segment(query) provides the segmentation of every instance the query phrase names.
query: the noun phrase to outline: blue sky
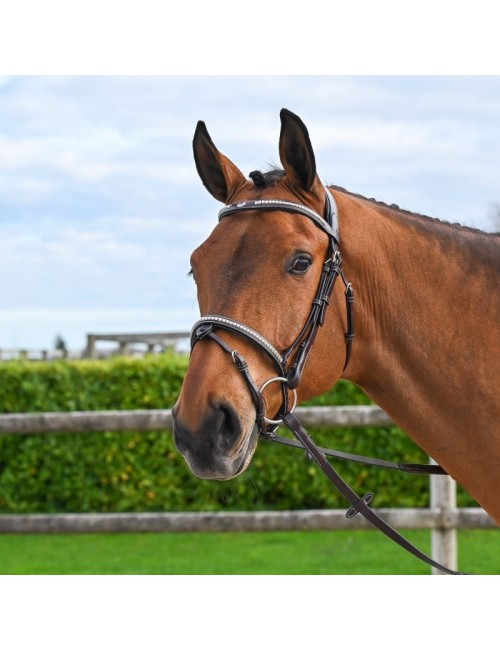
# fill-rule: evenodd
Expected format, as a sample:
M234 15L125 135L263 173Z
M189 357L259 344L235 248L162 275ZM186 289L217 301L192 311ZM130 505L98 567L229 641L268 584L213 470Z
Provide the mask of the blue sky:
M0 347L50 347L56 334L61 334L73 350L84 347L86 332L121 332L187 330L198 315L194 286L187 276L189 254L213 229L219 204L202 188L193 164L191 142L197 120L204 119L217 146L246 173L278 160L279 109L286 107L300 115L309 128L322 180L424 214L492 231L492 205L500 201L500 77L422 76L203 76L34 76L0 77L0 277Z

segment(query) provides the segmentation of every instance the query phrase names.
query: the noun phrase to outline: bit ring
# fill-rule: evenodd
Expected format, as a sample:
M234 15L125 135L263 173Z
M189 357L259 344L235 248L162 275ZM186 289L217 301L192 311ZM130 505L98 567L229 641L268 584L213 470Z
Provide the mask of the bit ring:
M259 390L261 394L265 388L269 385L274 382L288 383L287 378L283 377L278 377L278 376L267 380L263 383ZM294 402L292 408L288 411L292 414L295 409L297 404L297 394L296 389L291 389L293 393L294 397ZM280 419L278 420L274 420L264 417L264 421L269 424L281 424L283 421Z

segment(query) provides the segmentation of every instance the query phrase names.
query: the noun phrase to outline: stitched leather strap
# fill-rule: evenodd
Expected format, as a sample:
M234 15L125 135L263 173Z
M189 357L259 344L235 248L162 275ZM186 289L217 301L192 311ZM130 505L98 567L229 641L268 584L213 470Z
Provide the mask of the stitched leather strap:
M280 371L283 369L284 359L278 351L265 337L246 325L228 317L217 315L204 315L193 326L191 336L191 349L197 341L205 336L207 332L217 328L235 333L249 340L265 352L273 360Z
M341 460L350 461L381 468L402 471L410 474L447 475L447 473L440 465L436 465L411 463L398 463L376 458L367 457L322 447L317 448L326 456L330 456ZM268 441L304 450L305 448L301 442L272 433L262 435L263 438ZM306 454L309 455L306 449Z
M326 199L326 210L327 214L326 219L307 206L289 201L277 199L248 200L224 206L219 212L219 221L228 216L235 213L254 210L283 211L300 214L309 218L319 227L338 242L339 241L338 224L338 216L336 204L329 190L325 187Z
M351 355L353 342L355 337L354 330L354 293L352 285L346 281L342 273L342 278L346 287L345 294L347 317L347 332L345 333L346 347L346 353L345 362L343 367L343 371L347 368Z
M389 538L421 560L448 575L462 575L461 573L447 568L432 559L418 549L380 517L369 505L374 494L368 494L360 498L336 471L300 424L293 414L288 413L283 416L283 422L301 442L311 457L337 489L350 503L351 507L347 512L347 517L352 517L359 513L374 525Z

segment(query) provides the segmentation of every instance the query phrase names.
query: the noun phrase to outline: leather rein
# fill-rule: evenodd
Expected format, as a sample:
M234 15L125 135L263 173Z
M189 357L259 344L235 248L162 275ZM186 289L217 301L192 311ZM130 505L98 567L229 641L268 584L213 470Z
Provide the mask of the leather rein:
M249 390L256 410L256 422L260 436L268 441L304 449L308 459L313 460L337 489L351 505L346 515L349 519L359 513L395 542L426 563L446 574L460 574L441 565L418 549L380 517L370 506L374 494L369 493L361 497L345 482L328 460L327 456L389 469L396 469L410 473L423 474L448 474L441 466L406 463L396 463L318 447L293 414L297 401L296 389L301 380L307 358L315 340L318 331L324 322L325 315L336 280L340 277L345 287L345 299L347 316L345 369L349 363L354 337L354 293L351 283L347 281L343 273L339 242L338 212L335 200L330 191L325 187L325 212L323 217L305 205L279 199L248 200L224 206L219 213L219 221L234 214L247 211L283 211L307 217L328 235L327 253L316 293L306 322L291 346L281 354L263 335L248 326L229 317L211 314L203 316L193 325L191 337L191 350L199 340L210 338L230 354L237 368L241 372ZM248 340L270 358L279 373L258 387L251 375L248 364L242 355L221 337L215 330L228 331ZM266 408L263 390L273 382L280 382L282 390L282 403L278 413L271 419L266 417ZM275 433L281 423L293 433L297 440L279 436ZM294 403L289 407L289 391L293 391Z

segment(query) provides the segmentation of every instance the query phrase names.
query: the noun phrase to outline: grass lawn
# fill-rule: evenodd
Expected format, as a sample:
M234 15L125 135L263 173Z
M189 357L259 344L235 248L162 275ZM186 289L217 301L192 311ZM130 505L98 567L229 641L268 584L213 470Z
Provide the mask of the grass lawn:
M300 574L304 575L327 574L347 575L352 574L378 575L387 574L430 574L430 568L375 531L312 531L308 532L242 533L170 533L104 534L0 535L0 574L62 574L209 575L226 574L231 575L260 574L277 575ZM500 574L500 530L464 530L459 532L459 569L464 572L478 574ZM430 552L430 531L404 531L405 536L424 552Z

